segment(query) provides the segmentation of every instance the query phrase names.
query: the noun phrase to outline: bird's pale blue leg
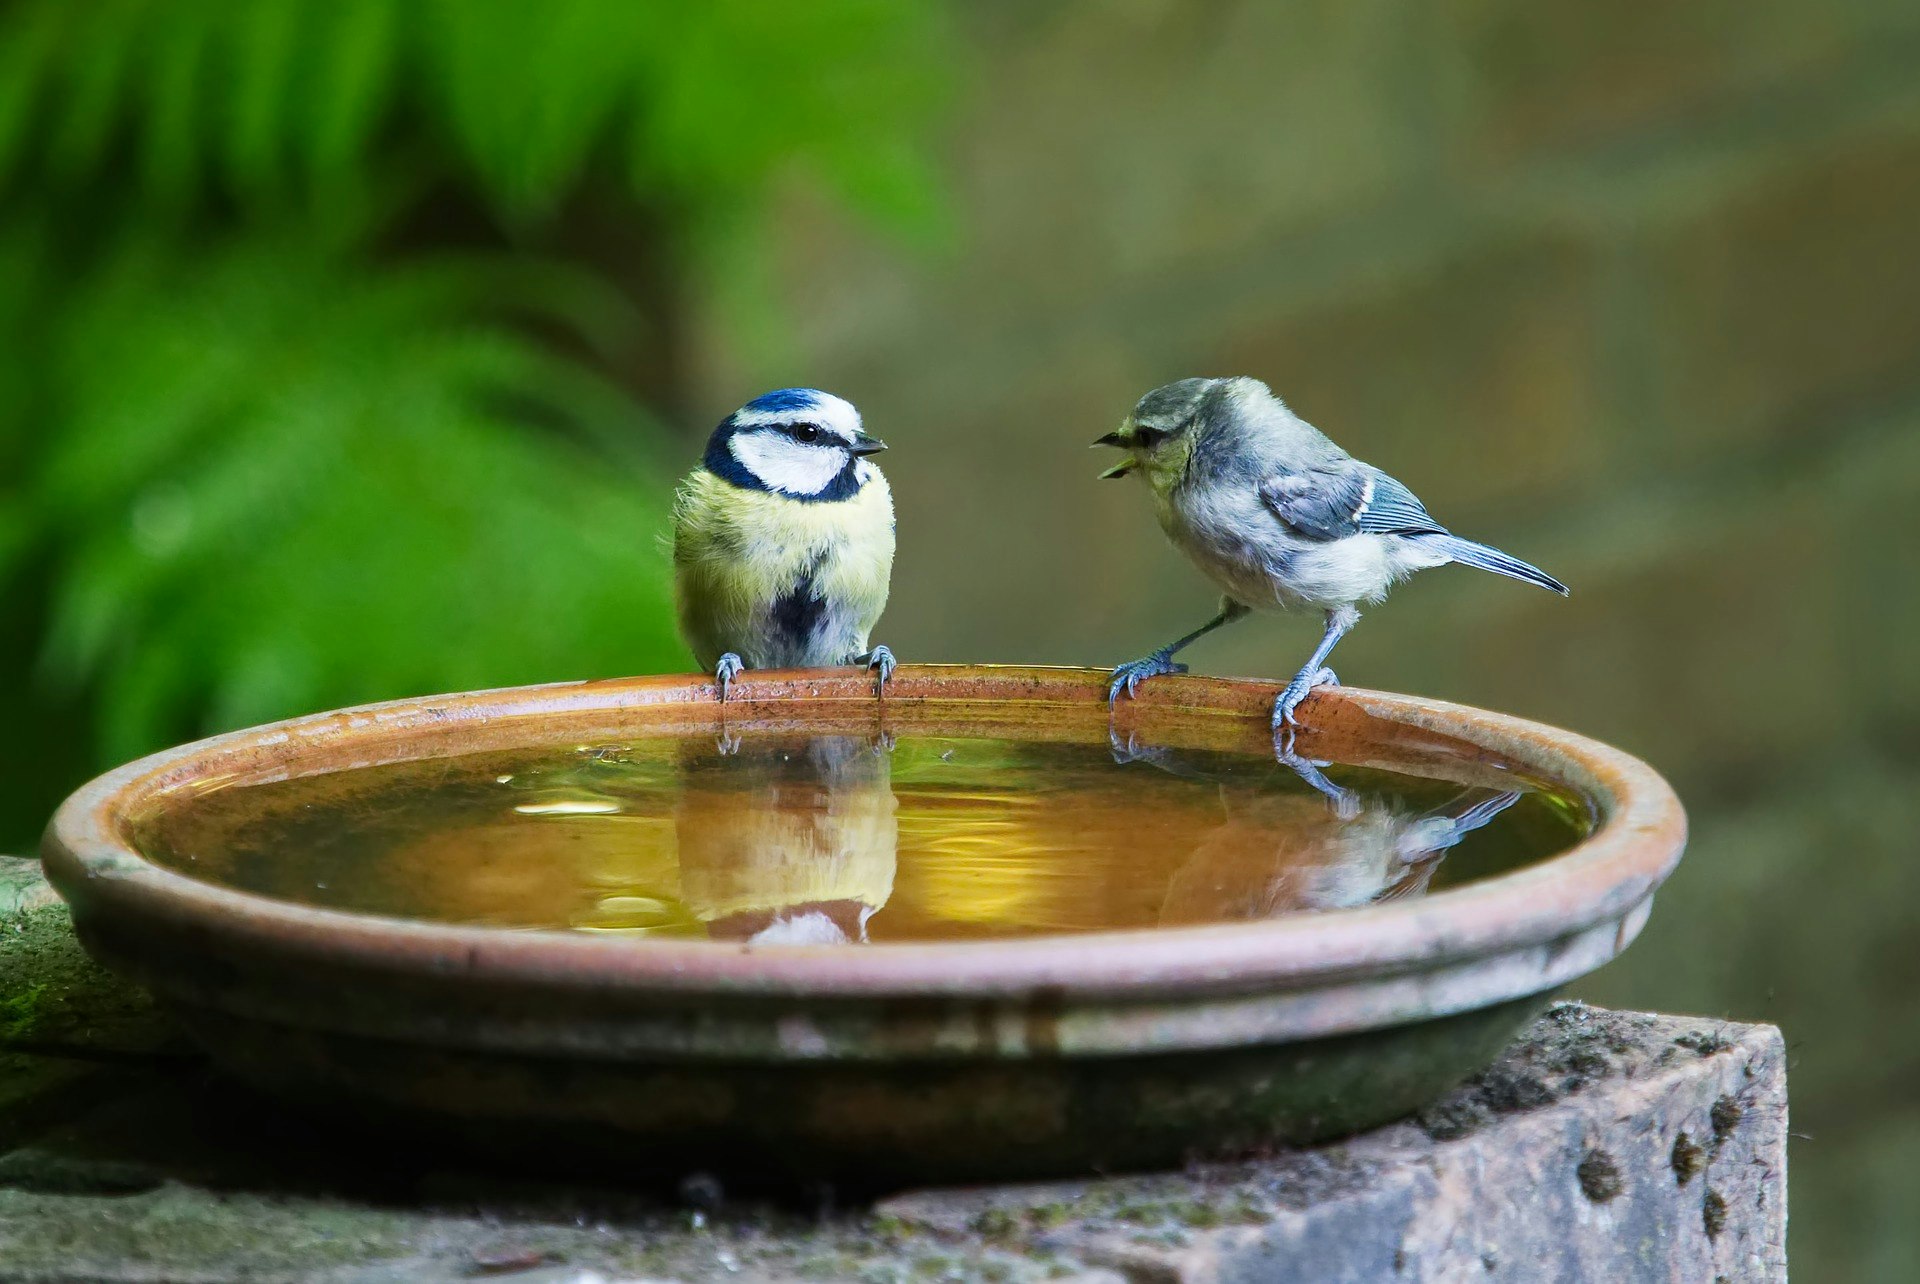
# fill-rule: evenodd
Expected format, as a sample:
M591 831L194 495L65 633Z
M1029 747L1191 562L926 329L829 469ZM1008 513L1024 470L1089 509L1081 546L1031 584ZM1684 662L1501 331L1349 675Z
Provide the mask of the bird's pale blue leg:
M1276 747L1276 760L1291 770L1304 782L1327 797L1337 817L1344 821L1350 821L1358 817L1361 810L1361 801L1358 794L1334 783L1320 770L1326 763L1307 759L1294 753L1290 744Z
M1231 599L1224 599L1219 614L1199 628L1170 644L1140 659L1120 665L1112 671L1109 692L1110 704L1123 692L1132 697L1139 683L1151 677L1187 672L1187 666L1172 660L1175 654L1201 637L1250 613L1248 608Z
M746 667L738 653L727 652L720 657L715 668L715 680L719 694L718 698L723 703L727 700L731 681L741 673Z
M897 662L889 648L883 645L876 645L869 652L853 657L852 663L865 666L877 673L876 694L884 694L886 684L897 666Z
M1298 725L1294 711L1315 686L1338 686L1338 676L1324 663L1339 641L1357 622L1359 614L1356 608L1349 605L1330 609L1326 614L1326 624L1322 639L1309 659L1276 700L1272 716L1272 724L1275 731L1287 730L1289 749L1291 744L1291 729Z

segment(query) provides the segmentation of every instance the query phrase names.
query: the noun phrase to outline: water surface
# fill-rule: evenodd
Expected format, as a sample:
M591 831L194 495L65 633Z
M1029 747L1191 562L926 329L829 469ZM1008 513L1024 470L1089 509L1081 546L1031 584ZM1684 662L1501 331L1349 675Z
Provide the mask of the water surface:
M1433 892L1520 867L1566 849L1590 828L1585 802L1516 782L1505 791L1389 771L1292 763L1264 755L986 739L750 734L542 748L417 761L166 796L136 826L136 842L153 860L186 874L267 896L348 911L494 927L815 944L980 938L1199 924L1338 910Z

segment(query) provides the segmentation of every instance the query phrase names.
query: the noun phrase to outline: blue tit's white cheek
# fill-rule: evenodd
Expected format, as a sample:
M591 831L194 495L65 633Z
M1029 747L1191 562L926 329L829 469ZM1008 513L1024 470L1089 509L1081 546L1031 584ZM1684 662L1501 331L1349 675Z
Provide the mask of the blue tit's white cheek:
M771 489L794 495L815 495L829 486L845 467L848 457L842 448L833 445L801 443L777 430L736 434L729 443L729 449L740 464Z

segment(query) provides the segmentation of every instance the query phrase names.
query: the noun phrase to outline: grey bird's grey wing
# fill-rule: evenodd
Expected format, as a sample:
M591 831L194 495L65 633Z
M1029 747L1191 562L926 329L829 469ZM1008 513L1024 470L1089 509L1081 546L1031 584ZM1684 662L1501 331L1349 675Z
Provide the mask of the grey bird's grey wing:
M1267 477L1258 485L1261 498L1272 512L1306 539L1331 540L1363 533L1396 534L1445 533L1445 528L1432 518L1410 490L1384 472L1356 460L1349 459L1326 465L1282 472Z

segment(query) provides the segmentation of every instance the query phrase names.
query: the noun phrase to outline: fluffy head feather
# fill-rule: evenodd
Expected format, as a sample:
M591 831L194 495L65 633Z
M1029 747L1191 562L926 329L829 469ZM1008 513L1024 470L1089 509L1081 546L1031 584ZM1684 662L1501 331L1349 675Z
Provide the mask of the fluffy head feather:
M1188 378L1156 388L1140 399L1119 429L1096 440L1095 446L1116 446L1128 452L1127 458L1101 475L1115 480L1139 471L1159 491L1184 477L1196 446L1213 429L1238 418L1269 413L1269 407L1287 413L1265 384L1248 377Z

